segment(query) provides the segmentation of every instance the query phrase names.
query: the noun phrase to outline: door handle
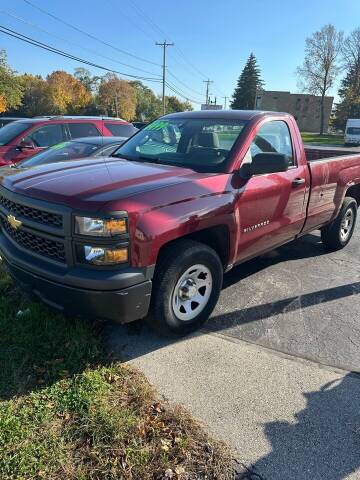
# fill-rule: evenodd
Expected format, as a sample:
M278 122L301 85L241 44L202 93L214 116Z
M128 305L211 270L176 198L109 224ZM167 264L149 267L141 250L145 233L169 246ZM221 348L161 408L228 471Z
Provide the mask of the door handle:
M292 186L294 187L302 185L305 183L305 179L303 178L297 178L292 181Z

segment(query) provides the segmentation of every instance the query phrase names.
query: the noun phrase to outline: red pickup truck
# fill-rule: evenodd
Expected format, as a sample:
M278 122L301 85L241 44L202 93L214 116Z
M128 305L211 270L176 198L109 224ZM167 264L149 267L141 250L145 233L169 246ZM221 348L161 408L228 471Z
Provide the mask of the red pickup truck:
M353 233L360 199L360 155L333 150L305 150L294 117L283 113L248 111L201 111L167 115L148 125L123 144L113 157L96 160L73 161L25 169L9 168L0 173L0 247L1 255L12 276L43 301L59 310L121 322L144 318L164 334L185 334L201 326L210 315L218 299L224 273L236 265L316 229L320 229L324 246L331 250L341 249L348 243Z

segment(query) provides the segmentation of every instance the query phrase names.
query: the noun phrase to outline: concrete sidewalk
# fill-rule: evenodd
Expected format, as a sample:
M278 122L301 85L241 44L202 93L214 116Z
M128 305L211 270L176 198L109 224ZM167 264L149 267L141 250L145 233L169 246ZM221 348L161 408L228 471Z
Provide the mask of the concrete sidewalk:
M220 335L200 333L176 342L160 339L140 323L128 326L110 326L108 332L109 348L116 354L141 370L163 395L172 402L184 404L216 434L236 449L239 460L260 477L250 477L271 480L325 480L360 479L360 376L333 369L273 352L264 348Z
M200 333L176 342L159 338L140 323L128 326L109 326L108 339L110 349L121 358L142 370L160 393L172 402L183 404L214 433L236 449L239 460L260 477L250 477L271 480L325 480L360 479L360 376L318 365L314 363L279 354L270 350L217 334Z

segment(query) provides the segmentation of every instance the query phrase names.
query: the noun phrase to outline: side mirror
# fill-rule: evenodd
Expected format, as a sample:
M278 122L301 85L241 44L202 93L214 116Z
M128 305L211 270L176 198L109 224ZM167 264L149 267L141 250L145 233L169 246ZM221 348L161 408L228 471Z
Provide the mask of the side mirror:
M249 166L249 172L250 176L262 174L281 172L287 171L289 167L289 160L287 155L282 154L274 152L268 152L266 153L259 153L254 156L250 165Z
M21 151L24 149L35 149L36 147L33 141L29 140L22 139L16 146L16 149L20 151Z

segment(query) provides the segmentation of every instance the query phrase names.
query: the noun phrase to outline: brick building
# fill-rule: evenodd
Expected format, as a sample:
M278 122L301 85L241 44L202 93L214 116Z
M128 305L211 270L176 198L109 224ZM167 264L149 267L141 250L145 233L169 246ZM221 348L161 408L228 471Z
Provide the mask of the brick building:
M276 111L287 112L293 115L296 119L299 127L301 131L318 133L320 130L320 96L305 94L294 94L284 91L259 91L256 96L255 105L255 109L271 111ZM325 96L325 114L324 131L327 131L333 102L333 97Z

